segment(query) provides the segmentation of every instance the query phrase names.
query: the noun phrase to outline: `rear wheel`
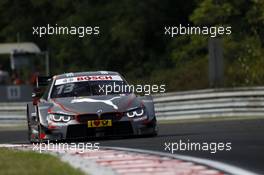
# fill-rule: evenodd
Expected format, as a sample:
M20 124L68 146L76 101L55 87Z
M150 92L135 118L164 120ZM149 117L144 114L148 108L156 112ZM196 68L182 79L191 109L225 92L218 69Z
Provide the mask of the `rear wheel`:
M39 142L39 138L38 140L39 136L38 138L39 128L38 130L39 126L37 129L34 129L34 126L32 116L30 114L28 106L27 108L27 120L28 132L27 136L28 134L28 139L30 143L34 143Z
M156 120L156 118L154 118L152 126L152 133L149 134L150 137L154 137L158 135L158 126Z
M33 139L32 141L32 132L30 120L29 114L29 110L27 106L27 119L28 133L27 131L28 136L28 140L32 143Z
M154 128L153 136L157 136L158 134L158 125L156 124Z

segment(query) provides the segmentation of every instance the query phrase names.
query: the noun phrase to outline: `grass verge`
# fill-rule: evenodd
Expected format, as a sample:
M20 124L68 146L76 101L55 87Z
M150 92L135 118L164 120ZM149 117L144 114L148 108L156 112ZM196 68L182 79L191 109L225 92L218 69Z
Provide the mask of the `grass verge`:
M0 175L36 175L34 174L41 175L45 175L49 174L56 175L83 175L84 173L77 169L72 168L69 164L60 161L57 157L47 154L43 154L27 151L12 150L10 149L4 148L0 148Z

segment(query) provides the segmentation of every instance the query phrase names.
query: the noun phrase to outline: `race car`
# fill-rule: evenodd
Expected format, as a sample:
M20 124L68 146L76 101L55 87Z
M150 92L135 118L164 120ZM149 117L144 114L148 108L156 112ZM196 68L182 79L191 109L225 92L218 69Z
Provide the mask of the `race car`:
M33 101L27 104L28 137L30 142L54 141L74 139L85 139L97 137L126 136L157 136L157 127L153 101L151 96L141 96L137 95L128 88L119 88L122 87L129 87L127 82L118 72L102 71L96 71L94 72L82 72L62 74L51 77L38 77L36 87L32 94Z

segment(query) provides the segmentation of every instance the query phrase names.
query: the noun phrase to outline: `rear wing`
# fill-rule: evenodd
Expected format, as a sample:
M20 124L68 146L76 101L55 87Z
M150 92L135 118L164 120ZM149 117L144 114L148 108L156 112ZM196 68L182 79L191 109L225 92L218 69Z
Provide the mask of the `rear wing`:
M38 76L37 79L36 84L37 88L40 87L47 86L52 79L52 76Z

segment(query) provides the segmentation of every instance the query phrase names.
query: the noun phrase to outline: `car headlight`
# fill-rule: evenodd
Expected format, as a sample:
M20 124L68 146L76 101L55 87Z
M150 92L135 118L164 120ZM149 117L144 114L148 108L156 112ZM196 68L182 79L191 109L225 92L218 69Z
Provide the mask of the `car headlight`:
M68 122L73 119L73 116L68 115L54 114L49 114L48 117L51 121L58 122Z
M140 117L144 115L144 109L143 108L139 108L135 110L132 110L126 113L127 117L132 118L136 117Z

